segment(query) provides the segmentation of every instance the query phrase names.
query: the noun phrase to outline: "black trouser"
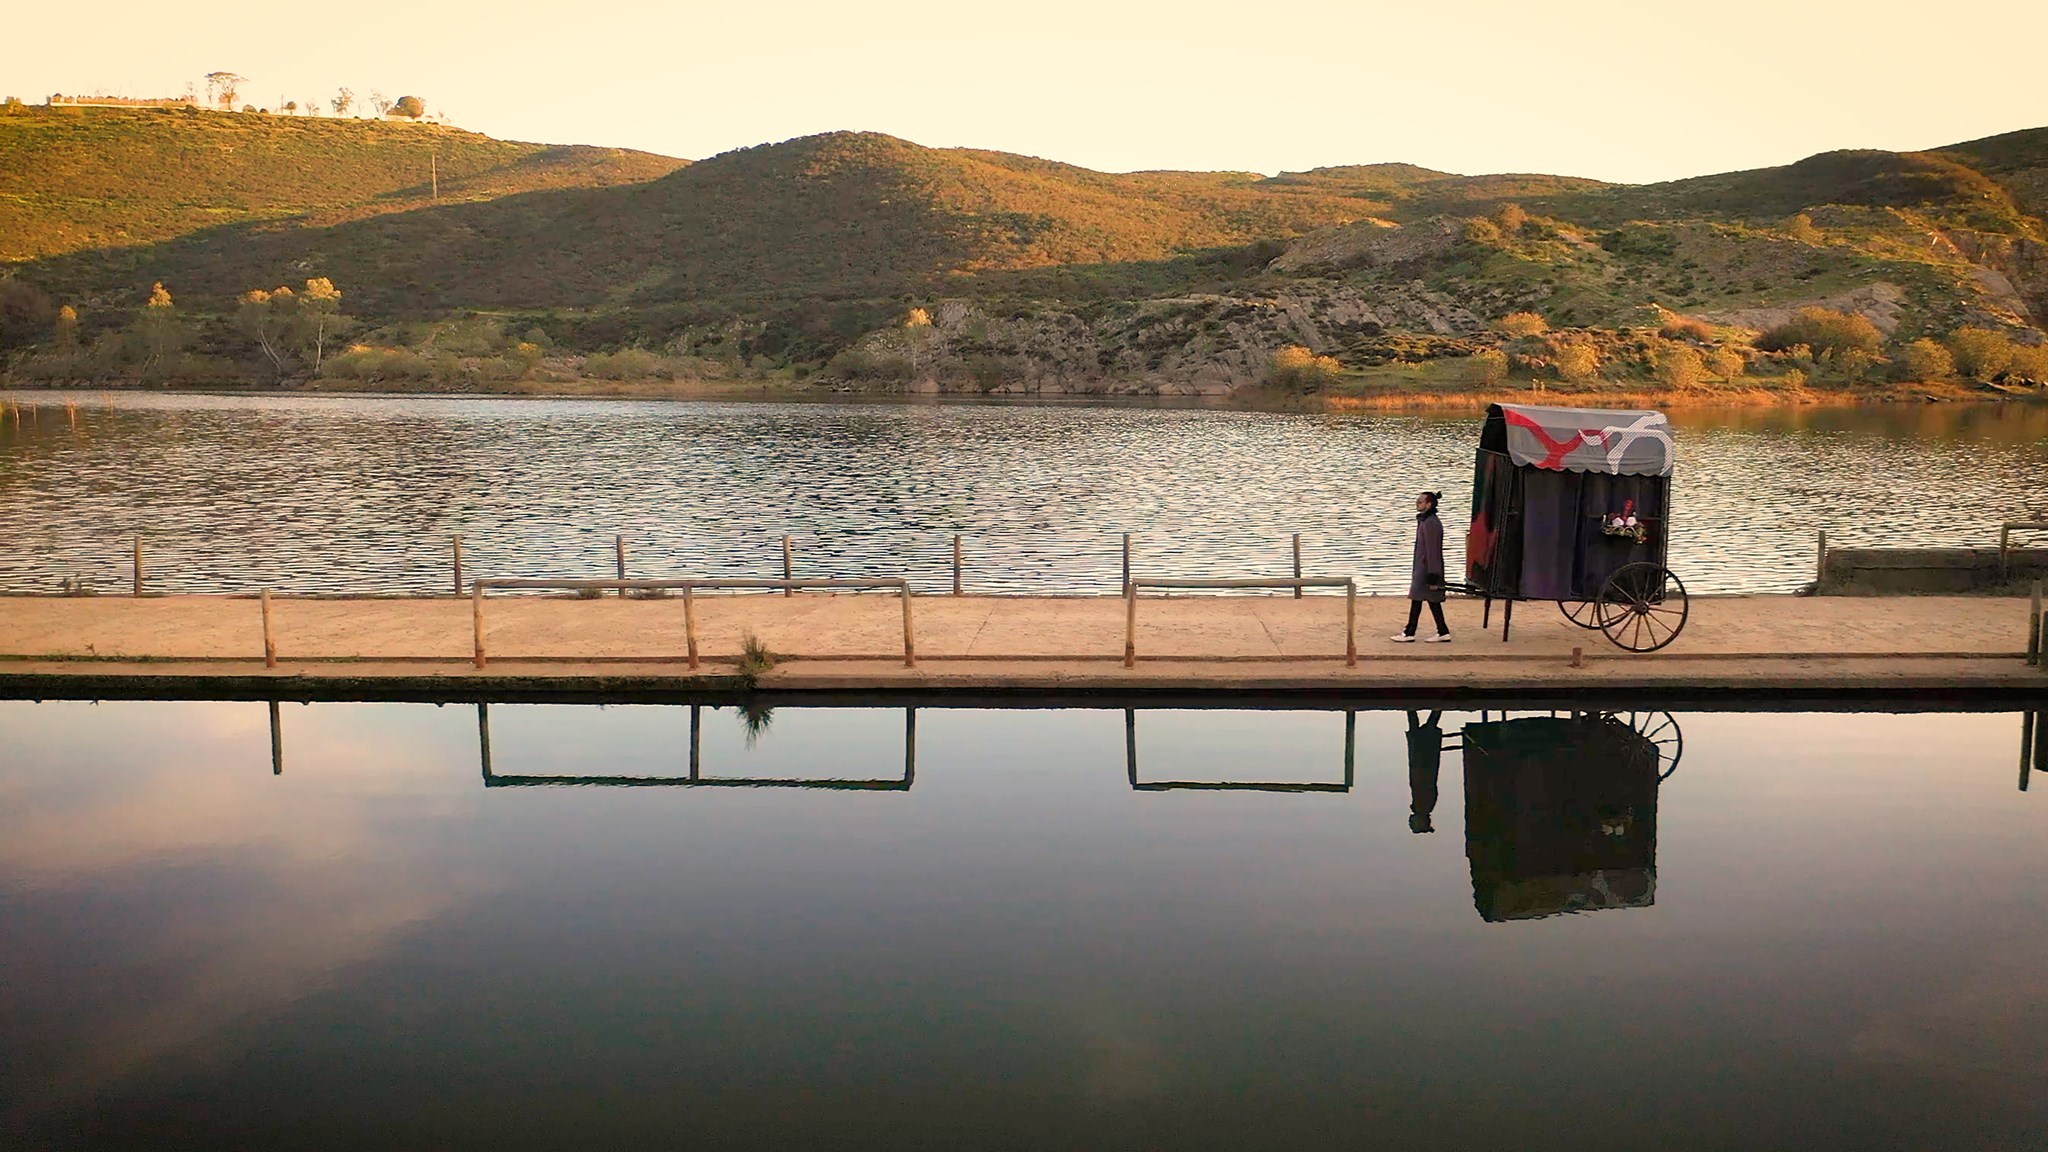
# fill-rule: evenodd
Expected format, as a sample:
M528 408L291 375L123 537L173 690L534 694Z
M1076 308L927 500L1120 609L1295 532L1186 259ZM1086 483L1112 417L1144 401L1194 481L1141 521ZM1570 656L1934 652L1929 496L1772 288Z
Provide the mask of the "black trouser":
M1449 630L1442 609L1441 603L1436 601L1411 600L1411 604L1407 623L1404 633L1413 637L1416 633L1422 607L1427 603L1437 629L1437 635L1449 635Z

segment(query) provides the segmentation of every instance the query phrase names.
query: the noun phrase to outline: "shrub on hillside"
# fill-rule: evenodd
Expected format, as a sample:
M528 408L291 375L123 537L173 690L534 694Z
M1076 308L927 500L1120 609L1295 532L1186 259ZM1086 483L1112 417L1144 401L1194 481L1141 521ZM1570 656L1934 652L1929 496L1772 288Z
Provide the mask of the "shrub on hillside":
M2013 346L2004 332L1976 327L1965 327L1951 333L1946 341L1956 369L1971 379L1988 382L2007 369L2012 360Z
M2048 347L2015 344L2012 348L2012 356L2007 368L2007 382L2023 382L2035 385L2048 384Z
M1282 348L1271 354L1264 381L1271 386L1304 392L1314 392L1337 382L1341 377L1341 363L1332 357L1317 355L1305 347L1296 345Z
M1955 360L1947 348L1935 340L1923 337L1914 341L1900 352L1897 362L1897 369L1905 381L1933 383L1951 380L1956 372Z
M1591 342L1584 340L1554 341L1550 347L1550 358L1560 378L1571 383L1587 383L1597 378L1601 364L1600 350Z
M1883 346L1883 334L1871 321L1861 315L1820 307L1808 307L1797 310L1789 320L1766 331L1757 346L1769 351L1791 350L1795 345L1805 345L1816 355L1827 353L1839 354L1853 348L1875 356Z
M1475 382L1483 386L1495 386L1505 380L1508 374L1509 362L1507 355L1498 349L1487 348L1474 353L1470 358L1474 371Z
M1712 325L1699 318L1673 314L1666 318L1660 329L1660 335L1667 339L1688 339L1704 343L1711 343L1716 335Z
M601 379L618 380L645 379L667 374L662 371L666 365L662 357L646 349L628 348L616 352L594 354L586 358L582 366L583 375Z
M1658 381L1666 387L1674 389L1687 389L1697 387L1704 383L1706 376L1706 365L1698 351L1687 344L1671 343L1658 348L1655 355L1655 370Z
M915 367L909 356L899 353L878 351L862 347L845 349L831 360L830 367L834 372L849 379L883 382L906 382L914 375Z
M433 361L409 349L355 345L338 355L328 358L321 367L320 375L329 378L370 382L405 381L426 381L434 379L436 374Z
M1505 203L1498 207L1491 218L1504 235L1511 236L1519 234L1528 222L1530 218L1526 210L1516 203Z
M1500 318L1493 322L1494 330L1504 336L1515 339L1540 336L1548 331L1548 324L1542 316L1533 312L1524 311L1509 314Z
M1743 376L1747 368L1747 360L1740 350L1734 347L1724 345L1714 350L1708 358L1708 368L1715 375L1731 381Z

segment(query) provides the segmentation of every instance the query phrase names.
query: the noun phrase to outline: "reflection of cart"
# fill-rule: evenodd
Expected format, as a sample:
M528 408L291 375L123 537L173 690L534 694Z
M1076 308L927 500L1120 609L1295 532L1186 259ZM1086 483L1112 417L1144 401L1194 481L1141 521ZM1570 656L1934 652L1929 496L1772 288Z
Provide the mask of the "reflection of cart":
M1496 404L1489 407L1477 451L1465 590L1485 598L1488 624L1493 600L1505 601L1503 639L1507 637L1516 600L1554 600L1575 625L1604 632L1615 645L1637 652L1656 651L1673 641L1686 623L1689 605L1683 585L1667 568L1667 518L1675 451L1667 420L1657 412L1553 408Z
M1484 721L1463 727L1466 852L1470 865L1476 910L1487 921L1531 919L1571 912L1651 905L1655 890L1655 817L1659 781L1675 768L1680 749L1676 723L1666 714L1585 713Z

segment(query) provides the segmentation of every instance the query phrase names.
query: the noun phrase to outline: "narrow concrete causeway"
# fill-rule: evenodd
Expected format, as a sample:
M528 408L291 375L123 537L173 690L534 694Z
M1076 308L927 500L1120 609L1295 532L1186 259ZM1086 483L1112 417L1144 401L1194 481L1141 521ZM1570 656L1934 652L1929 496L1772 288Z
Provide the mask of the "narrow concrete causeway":
M774 691L1327 692L1467 695L1646 690L1741 694L1824 693L2013 699L2048 691L2048 675L2024 662L2030 605L2019 599L1946 598L1697 597L1687 629L1669 649L1646 656L1622 651L1600 634L1575 627L1550 603L1518 604L1511 640L1500 639L1500 605L1483 633L1477 601L1447 605L1455 640L1447 645L1391 643L1407 614L1403 598L1363 597L1357 603L1358 662L1346 665L1343 597L1250 595L1143 598L1137 612L1135 667L1123 666L1127 606L1121 598L914 597L915 666L905 666L902 601L894 595L697 595L693 611L702 666L687 667L683 600L495 595L484 601L486 668L474 667L473 604L467 599L274 599L270 610L276 667L266 667L260 602L243 597L0 597L0 695L255 692L278 680L278 690L336 693L521 691L646 693L732 686L743 638L751 633L779 658L756 685Z

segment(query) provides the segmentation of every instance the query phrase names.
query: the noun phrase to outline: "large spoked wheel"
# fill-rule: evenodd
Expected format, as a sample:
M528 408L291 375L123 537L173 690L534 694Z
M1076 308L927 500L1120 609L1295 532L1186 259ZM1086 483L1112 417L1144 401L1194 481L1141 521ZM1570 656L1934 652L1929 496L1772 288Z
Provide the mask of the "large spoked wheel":
M1586 630L1599 630L1601 626L1598 617L1598 606L1596 601L1578 601L1558 600L1558 605L1562 613L1573 624Z
M1624 723L1656 748L1658 756L1658 780L1667 779L1676 769L1683 753L1683 736L1676 720L1669 712L1633 712L1618 715L1617 719Z
M1689 602L1681 580L1660 565L1640 562L1623 566L1609 578L1596 605L1598 626L1616 646L1637 653L1655 652L1671 643L1682 631L1689 614Z

